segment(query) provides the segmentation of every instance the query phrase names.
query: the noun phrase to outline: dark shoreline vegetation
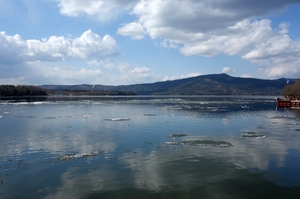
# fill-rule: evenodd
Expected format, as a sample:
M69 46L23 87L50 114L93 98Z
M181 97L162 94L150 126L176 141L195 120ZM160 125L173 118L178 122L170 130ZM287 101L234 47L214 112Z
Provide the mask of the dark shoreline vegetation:
M298 80L293 84L288 84L283 88L282 93L283 96L288 97L300 99L300 80Z
M43 96L48 95L47 90L36 86L18 85L19 86L9 85L0 85L0 96Z
M61 95L65 96L66 95L70 96L71 95L77 96L88 95L99 95L104 96L109 95L107 96L126 95L136 95L136 93L128 91L117 91L97 90L47 90L43 88L36 86L20 85L16 86L12 85L0 85L0 96L46 96Z
M68 95L68 96L72 95L76 96L91 95L109 96L126 95L136 95L136 93L129 91L117 91L99 90L50 90L46 92L49 94L47 95Z

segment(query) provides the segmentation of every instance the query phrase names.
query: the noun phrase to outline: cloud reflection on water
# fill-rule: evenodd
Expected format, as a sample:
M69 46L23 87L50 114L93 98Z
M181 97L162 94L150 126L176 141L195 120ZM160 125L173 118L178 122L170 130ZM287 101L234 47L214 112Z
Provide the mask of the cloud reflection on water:
M258 189L264 183L273 188L280 188L274 191L275 194L286 189L280 186L288 179L280 178L283 176L275 176L271 178L264 174L267 170L272 160L278 161L278 167L284 167L284 157L289 154L287 150L294 147L296 143L286 146L281 142L277 145L267 139L261 140L231 139L232 143L235 147L218 148L220 147L205 147L185 146L181 147L167 146L159 147L148 153L141 151L124 153L119 156L117 164L124 165L125 169L131 170L124 173L121 168L114 168L113 164L103 165L99 165L99 169L74 177L78 171L72 171L72 169L61 175L62 185L57 193L45 198L54 198L67 197L78 198L87 197L86 193L96 193L100 196L107 192L124 190L133 184L134 189L154 192L186 192L197 188L199 192L204 191L212 198L219 198L216 196L221 196L225 197L228 191L224 187L230 182L243 183L248 186L253 185L253 179ZM275 146L266 151L266 148L256 148L257 144L252 143L261 141L265 144ZM71 190L84 185L84 191L74 194ZM240 192L234 187L228 187L233 192ZM207 193L208 189L213 189L217 192ZM243 193L239 193L239 197L246 197ZM281 154L284 150L285 154L275 155L279 152ZM292 186L299 186L299 183ZM238 187L238 184L231 184L234 185Z
M9 110L11 114L2 118L0 122L12 120L17 122L18 126L10 125L3 123L7 129L14 128L12 135L5 135L4 143L0 151L0 157L27 155L28 152L38 155L46 155L45 159L57 158L67 154L81 154L101 151L101 155L95 157L54 164L46 164L30 175L43 175L46 170L57 169L54 173L60 180L57 186L40 188L40 193L45 193L46 198L84 198L96 193L104 197L105 193L122 194L122 190L148 191L152 193L165 192L183 192L200 189L194 193L201 193L212 198L227 197L226 191L238 192L237 199L245 196L236 188L240 182L249 187L254 181L258 184L266 184L270 187L284 189L289 186L300 186L299 175L285 175L279 172L293 169L289 162L291 158L300 159L300 133L294 130L300 128L299 119L291 111L286 118L286 112L277 112L273 110L246 110L241 108L237 110L215 111L200 107L198 102L181 104L151 103L96 103L89 101L74 103L42 104L35 106L23 106ZM178 145L165 145L169 141L208 140L227 142L233 147L196 146ZM261 139L256 139L243 137L243 132L257 132L267 137ZM106 121L107 118L130 118L125 121ZM181 137L172 138L173 133L188 135ZM232 187L223 188L232 183ZM109 153L111 158L106 158Z

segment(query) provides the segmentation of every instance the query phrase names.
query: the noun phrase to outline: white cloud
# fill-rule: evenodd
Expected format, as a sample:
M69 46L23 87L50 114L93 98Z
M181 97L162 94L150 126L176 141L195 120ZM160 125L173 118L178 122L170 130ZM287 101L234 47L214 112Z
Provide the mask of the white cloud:
M201 73L189 73L191 74L183 75L182 74L181 78L185 78L194 77L202 75Z
M271 13L282 13L290 5L300 2L296 0L261 1L255 0L232 0L228 1L210 0L199 1L195 0L113 0L109 1L103 0L54 0L62 14L72 17L84 16L93 17L101 21L110 20L122 15L132 15L132 21L128 21L119 28L116 33L136 39L142 39L147 34L153 39L158 39L162 47L176 49L186 56L203 56L210 57L220 54L239 56L254 63L259 66L261 76L266 76L273 78L285 76L296 77L300 75L300 41L291 39L288 34L289 23L281 23L277 28L271 28L272 21L263 18ZM161 77L147 67L136 66L126 63L117 63L111 62L107 58L117 54L118 47L114 38L108 35L102 37L89 30L76 38L65 36L52 36L47 38L26 40L19 35L9 35L5 32L0 32L0 75L1 81L9 81L24 82L28 79L33 78L32 74L39 74L34 72L35 68L30 64L37 61L43 66L47 65L45 69L39 68L40 73L58 74L57 77L71 80L82 72L87 79L78 79L84 81L93 81L117 83L134 83L160 81ZM57 61L71 60L73 59L87 59L88 64L77 68L73 65L65 67ZM9 11L15 8L15 3L8 4L4 1L0 0L0 17L12 16ZM184 78L188 76L166 76L165 80ZM112 71L117 70L119 74L103 73L106 69ZM46 62L56 62L56 66L49 66ZM25 7L30 4L22 1ZM69 70L70 75L65 74ZM54 67L58 67L56 72ZM94 59L99 61L90 61Z
M189 73L191 74L176 76L170 76L172 77L168 76L165 76L163 79L163 81L174 80L178 79L182 79L187 78L194 77L202 75L202 73Z
M108 20L126 12L136 16L138 18L133 21L123 25L118 30L118 34L131 37L133 39L142 39L146 33L153 39L162 39L161 46L168 48L174 48L179 50L183 55L188 56L196 55L210 57L220 54L237 55L252 62L259 63L259 66L265 68L264 73L274 77L284 73L275 73L269 71L273 66L278 68L282 64L274 65L280 61L281 57L288 57L297 58L300 54L300 42L292 40L288 35L289 23L281 23L278 28L274 29L271 26L271 20L261 18L273 14L278 14L284 12L287 7L294 4L299 4L299 1L293 0L264 1L254 0L232 0L228 1L210 0L199 1L197 0L129 0L125 1L119 0L106 1L102 0L90 0L86 1L74 0L58 0L61 13L71 16L87 15L96 17L100 20ZM288 66L294 68L300 75L299 67L289 60L285 60ZM268 67L263 63L270 63ZM259 17L262 19L254 20Z
M137 40L143 39L145 32L144 28L143 27L140 23L133 22L128 24L127 24L122 27L118 29L117 34L119 34L125 36L130 36L132 39Z
M81 35L81 37L77 38L72 41L72 45L71 49L73 53L72 57L78 58L77 57L84 59L94 57L102 58L104 57L108 57L116 54L116 49L117 47L116 42L111 36L107 35L106 35L102 38L98 35L94 33L90 30L88 30Z
M245 78L249 78L253 77L249 74L244 74L242 75L241 76L241 77Z
M110 61L108 60L94 60L90 62L88 62L88 64L93 66L102 67L109 70L101 77L102 82L106 82L110 84L117 85L124 84L125 81L128 84L134 84L144 82L152 82L159 81L161 80L160 76L155 73L154 71L147 67L139 66L134 66L128 63L124 62L118 62L120 63Z
M205 1L191 0L182 1L176 0L143 0L136 4L132 12L139 17L139 20L147 29L152 37L162 37L167 30L174 30L174 34L181 32L185 34L192 33L208 33L212 31L227 29L227 27L232 26L241 21L259 16L267 15L271 11L284 9L287 6L296 2L293 0L280 0L276 2L264 2L256 0L246 0L242 2L238 0L224 1L220 2L219 0L203 0Z
M177 49L178 47L179 46L175 43L173 43L167 40L162 40L164 41L160 43L161 46L165 48L172 49Z
M83 68L79 70L71 71L65 69L63 68L56 67L52 68L52 73L48 73L47 76L51 76L53 77L59 75L60 78L66 80L70 79L74 80L78 80L83 81L81 80L86 80L87 78L96 77L102 74L101 70L97 69L95 70L85 69Z
M118 85L124 84L125 81L127 85L128 84L147 83L157 82L156 81L161 81L161 77L152 70L150 68L141 66L132 66L131 64L127 63L118 63L115 68L119 71L112 74L108 74L107 77L106 75L107 81L111 82L111 84Z
M85 83L87 82L93 84L95 83L99 83L104 75L102 71L100 69L96 68L88 68L80 67L82 68L77 68L73 66L56 66L44 64L41 62L28 62L27 65L26 70L31 70L33 74L26 76L27 80L27 81L34 82L43 82L43 84L72 84Z
M270 67L277 63L280 58L288 56L299 57L300 53L300 42L291 40L288 34L288 23L281 23L277 29L272 29L270 19L253 20L253 18L267 14L272 11L277 11L282 12L287 6L297 2L293 1L278 1L274 3L264 2L243 1L243 3L235 0L222 2L214 0L210 1L197 1L193 0L181 1L173 1L169 0L163 1L149 1L140 1L134 8L132 13L139 17L139 23L141 23L148 34L153 38L159 38L163 39L162 46L168 48L178 48L182 54L188 56L197 55L211 57L219 54L238 55L253 62L258 63L256 59L259 59L271 62ZM264 72L271 77L277 77L284 73L274 73L267 69ZM286 60L289 67L296 68L295 64L288 60ZM267 66L259 64L261 66Z
M299 64L300 66L300 61L297 62L293 64L295 65L286 64L282 63L268 68L266 69L266 73L268 76L269 77L283 77L283 76L287 77L291 77L298 78L300 73Z
M74 62L77 65L72 65L72 62L64 63L66 62L58 62L54 64L50 62L35 61L27 62L20 64L8 65L0 64L0 84L31 84L35 85L46 84L80 84L84 83L91 84L118 85L144 83L150 83L160 81L162 80L161 76L155 73L156 72L147 67L133 65L129 63L112 61L106 59L104 60L94 60L84 63L84 61L78 66L78 61Z
M205 35L205 38L196 39L192 41L187 40L183 41L184 47L180 49L181 53L188 56L193 55L200 55L209 57L216 55L220 53L224 53L230 55L242 55L248 52L252 49L258 44L264 41L274 34L270 25L270 20L265 20L250 22L249 20L245 20L240 22L233 26L228 27L224 30L220 31L211 32L210 35Z
M122 71L123 74L120 76L123 77L126 82L137 83L141 83L152 82L156 80L160 80L160 76L154 73L154 71L149 68L145 67L135 67L134 69L130 69L125 71Z
M70 38L66 38L62 36L53 36L40 40L23 40L20 35L9 36L4 32L0 32L0 64L7 64L22 63L26 61L60 61L66 59L84 59L96 57L97 58L103 58L116 55L117 53L116 49L117 49L116 41L110 36L106 35L102 38L98 35L94 33L90 30L88 30L79 37L74 39Z
M83 15L91 16L95 16L98 20L103 21L105 21L116 18L119 15L129 10L137 0L83 0L85 1L79 0L55 0L58 2L58 6L61 14L66 15L71 17L75 17Z
M237 72L229 67L225 67L222 69L222 73L232 73Z
M112 69L116 68L116 64L115 64L112 62L108 60L93 60L87 63L90 65L95 65L93 66L103 67L107 69Z

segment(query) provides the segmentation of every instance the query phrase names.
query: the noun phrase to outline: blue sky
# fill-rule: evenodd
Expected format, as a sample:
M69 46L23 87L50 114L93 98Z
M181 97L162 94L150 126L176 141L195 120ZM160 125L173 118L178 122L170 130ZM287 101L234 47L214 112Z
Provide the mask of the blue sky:
M52 84L88 84L123 85L171 80L200 75L226 73L232 76L250 78L275 79L283 77L298 78L300 74L300 0L175 0L33 0L0 0L0 84L29 84L33 85Z

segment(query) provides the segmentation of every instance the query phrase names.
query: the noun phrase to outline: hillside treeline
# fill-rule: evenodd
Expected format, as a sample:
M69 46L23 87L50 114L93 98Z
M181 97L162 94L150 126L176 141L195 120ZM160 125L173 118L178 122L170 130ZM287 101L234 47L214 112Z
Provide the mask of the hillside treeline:
M300 80L298 80L293 84L287 84L282 91L282 94L287 97L291 97L300 98Z
M86 84L76 85L44 85L40 87L50 90L85 90L94 91L98 90L113 91L131 91L139 95L280 95L284 86L286 85L287 79L283 78L274 80L266 80L262 79L250 78L233 77L226 74L214 74L210 75L204 75L176 80L164 81L152 83L148 83L128 85L111 86L101 85L90 85ZM295 82L294 79L290 79L291 84Z
M111 96L120 95L136 95L136 93L129 91L117 91L99 90L92 90L94 91L86 90L48 90L48 94L51 95L72 95L76 96L89 95L98 95L103 96L107 95Z
M17 85L19 86L9 85L0 85L0 96L30 96L37 95L35 96L43 95L47 95L47 91L44 89L39 87L33 86Z

